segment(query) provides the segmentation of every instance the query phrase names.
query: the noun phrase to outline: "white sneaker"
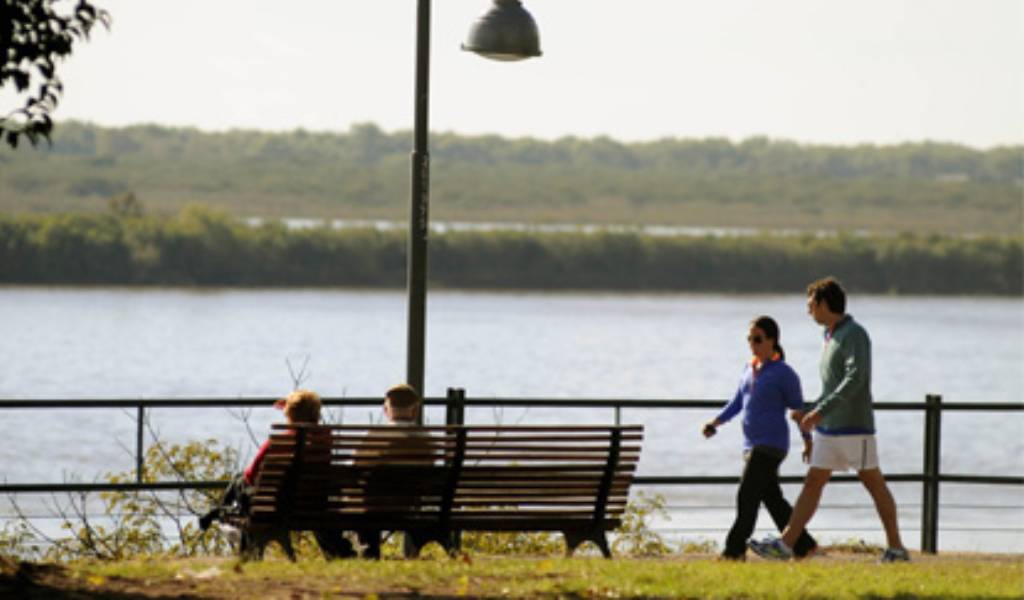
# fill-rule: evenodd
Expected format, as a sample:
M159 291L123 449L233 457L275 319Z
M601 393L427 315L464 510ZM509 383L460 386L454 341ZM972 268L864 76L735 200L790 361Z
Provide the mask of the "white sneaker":
M793 551L779 538L769 536L760 541L754 539L748 540L748 546L758 555L763 558L773 560L789 560L793 558Z

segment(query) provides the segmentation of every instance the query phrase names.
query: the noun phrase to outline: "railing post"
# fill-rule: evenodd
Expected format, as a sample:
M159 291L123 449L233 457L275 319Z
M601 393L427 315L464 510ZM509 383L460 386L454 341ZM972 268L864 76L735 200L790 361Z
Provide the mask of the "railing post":
M145 458L144 437L144 426L145 412L144 405L139 404L137 408L136 448L136 481L142 483L144 478Z
M464 425L465 390L461 388L448 388L446 396L446 412L445 425ZM450 548L457 553L461 548L461 530L449 528L448 520L450 515L452 497L445 497L442 509L442 529L448 532ZM457 431L457 446L454 459L449 466L453 469L454 477L449 483L449 491L454 494L454 486L458 479L458 471L461 471L463 457L465 452L466 434L465 429Z
M938 523L939 519L939 494L941 451L941 395L927 395L926 400L925 417L922 503L921 552L933 554L937 552Z
M446 398L446 408L445 425L464 425L464 419L465 390L461 388L448 388Z
M615 416L614 423L617 427L621 425L621 404L616 404L614 414Z

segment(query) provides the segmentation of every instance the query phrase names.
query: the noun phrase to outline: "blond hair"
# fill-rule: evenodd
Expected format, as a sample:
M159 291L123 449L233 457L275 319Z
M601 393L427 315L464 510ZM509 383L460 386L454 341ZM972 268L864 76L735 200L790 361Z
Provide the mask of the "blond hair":
M313 423L319 423L321 407L321 401L319 395L312 391L301 389L292 392L285 398L284 411L285 415L290 422Z

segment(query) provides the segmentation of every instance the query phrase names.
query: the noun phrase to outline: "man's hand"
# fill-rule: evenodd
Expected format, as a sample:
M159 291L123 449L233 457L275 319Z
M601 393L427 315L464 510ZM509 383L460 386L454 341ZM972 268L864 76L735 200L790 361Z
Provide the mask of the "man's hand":
M805 413L802 410L794 409L789 412L790 419L794 421L798 426L803 418Z
M703 424L702 429L702 433L706 439L714 436L717 431L717 425L716 421L712 420L707 422Z
M804 416L800 422L800 429L804 432L810 433L821 421L823 417L818 410L814 410Z

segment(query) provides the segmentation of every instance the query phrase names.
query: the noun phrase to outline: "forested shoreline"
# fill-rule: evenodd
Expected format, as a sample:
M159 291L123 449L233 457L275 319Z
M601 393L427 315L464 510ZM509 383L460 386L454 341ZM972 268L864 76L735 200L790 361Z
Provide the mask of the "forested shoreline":
M1022 146L981 150L955 144L928 142L883 146L824 146L758 137L737 141L721 138L657 140L627 143L608 138L517 139L435 132L431 136L431 217L441 221L508 221L817 230L864 230L881 232L1019 234L1024 220ZM236 131L214 132L146 125L113 128L66 121L56 126L52 146L0 150L0 212L104 212L108 197L133 192L155 213L172 215L191 202L218 207L237 217L407 220L411 137L408 131L386 132L368 123L340 133Z
M809 280L829 273L842 278L852 290L869 293L1022 295L1024 280L1024 236L868 235L759 235L732 237L644 236L632 233L531 233L497 231L432 234L429 247L429 279L432 286L466 289L747 292L792 292L802 290ZM87 284L171 286L332 287L402 287L405 282L405 232L368 229L290 228L277 221L251 226L218 209L190 204L175 215L144 215L130 198L107 213L0 214L0 284Z

